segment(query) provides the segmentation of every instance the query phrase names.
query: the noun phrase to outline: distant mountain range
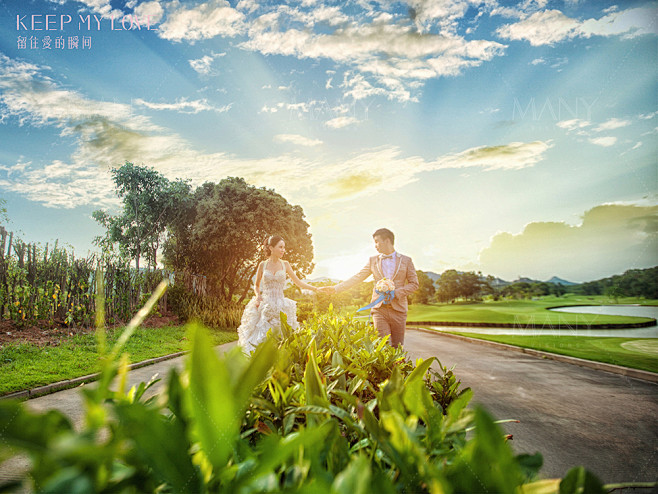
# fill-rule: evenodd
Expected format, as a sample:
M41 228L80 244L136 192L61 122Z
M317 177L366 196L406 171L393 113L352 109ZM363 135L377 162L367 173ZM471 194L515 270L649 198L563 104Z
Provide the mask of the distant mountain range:
M492 287L500 287L520 282L535 283L540 283L543 281L522 277L512 282L495 277L492 283ZM553 277L545 281L546 283L561 284L565 286L577 285L578 283L571 282L560 278L554 275ZM339 283L341 280L334 279L326 277L321 277L305 281L310 282L325 282L329 281L333 284ZM435 283L442 275L429 271L424 271L427 276ZM461 273L463 272L457 271Z
M571 282L560 278L556 276L554 276L547 281L536 280L524 277L518 279L513 281L507 281L497 277L494 277L492 284L494 287L510 285L510 284L522 282L533 283L540 283L542 282L556 284L561 284L565 286L577 285L578 283ZM425 271L425 274L434 282L440 279L441 275L433 272ZM463 272L458 271L459 274Z

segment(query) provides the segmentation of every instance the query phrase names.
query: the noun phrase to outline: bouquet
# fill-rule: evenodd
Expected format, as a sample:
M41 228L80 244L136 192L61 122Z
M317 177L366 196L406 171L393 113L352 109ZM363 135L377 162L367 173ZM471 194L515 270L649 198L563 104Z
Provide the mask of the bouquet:
M382 293L390 292L395 290L395 285L393 281L389 279L385 278L383 278L377 282L375 286L375 288L376 292L381 294Z
M383 301L384 304L389 304L394 297L395 284L392 280L385 278L381 278L375 285L375 289L376 293L380 295L377 299L364 307L357 310L359 312L365 310L370 309L379 303Z

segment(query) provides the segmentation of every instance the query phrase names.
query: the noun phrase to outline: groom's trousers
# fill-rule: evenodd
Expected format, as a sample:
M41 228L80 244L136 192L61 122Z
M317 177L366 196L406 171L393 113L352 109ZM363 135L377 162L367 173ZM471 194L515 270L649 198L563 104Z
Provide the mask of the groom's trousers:
M391 346L396 347L403 344L406 324L407 313L394 310L389 303L371 311L374 325L381 337L390 334L390 342Z

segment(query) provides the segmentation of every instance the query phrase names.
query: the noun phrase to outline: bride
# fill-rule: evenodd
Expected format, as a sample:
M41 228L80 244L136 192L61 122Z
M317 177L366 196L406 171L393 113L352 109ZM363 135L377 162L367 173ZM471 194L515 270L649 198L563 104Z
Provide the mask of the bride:
M245 308L238 331L239 343L245 353L250 353L264 340L269 329L280 330L280 311L286 314L288 323L293 329L297 329L299 325L296 316L296 302L283 296L287 274L294 283L301 288L317 292L318 288L301 281L296 275L287 261L281 260L285 253L285 242L281 236L270 236L266 241L264 246L269 257L258 265L254 287L255 295Z

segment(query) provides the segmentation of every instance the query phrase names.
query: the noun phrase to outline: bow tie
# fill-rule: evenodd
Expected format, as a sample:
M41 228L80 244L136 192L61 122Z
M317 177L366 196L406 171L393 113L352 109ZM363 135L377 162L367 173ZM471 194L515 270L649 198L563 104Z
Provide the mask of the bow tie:
M381 259L391 259L393 258L393 254L389 254L391 255L383 255L382 254Z

